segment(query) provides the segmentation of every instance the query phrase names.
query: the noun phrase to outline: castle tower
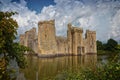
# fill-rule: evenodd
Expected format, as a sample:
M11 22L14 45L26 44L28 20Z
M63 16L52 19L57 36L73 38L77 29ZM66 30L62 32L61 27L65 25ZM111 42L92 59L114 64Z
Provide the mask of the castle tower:
M96 32L94 31L86 30L86 36L85 34L86 42L86 46L85 44L86 48L86 53L97 53L96 46Z
M53 20L49 20L51 21L47 21L39 22L38 25L38 53L43 54L51 54L56 53L57 49L57 46L55 34L56 33L55 30L55 21Z
M85 49L83 45L83 39L82 35L83 31L81 28L76 27L72 27L72 25L70 24L68 24L67 38L68 44L68 53L71 54L76 55L80 55L78 54L83 55L85 53Z
M82 35L83 31L81 28L73 27L72 30L72 51L73 55L79 55L80 53L80 55L84 54L83 40L83 39Z

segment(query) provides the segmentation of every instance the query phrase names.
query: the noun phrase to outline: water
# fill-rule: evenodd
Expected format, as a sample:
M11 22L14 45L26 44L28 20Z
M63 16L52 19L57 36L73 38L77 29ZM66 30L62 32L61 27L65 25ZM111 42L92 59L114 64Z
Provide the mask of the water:
M26 58L28 62L28 66L25 70L21 70L19 73L17 80L42 80L42 79L54 77L60 74L64 71L70 69L74 71L76 69L80 67L82 68L87 67L91 67L95 66L98 62L102 62L100 61L106 62L103 56L96 57L98 56L96 55L87 55L83 56L66 56L62 57L50 58L38 58L34 56L35 57L31 56L33 57L29 56L30 57L26 56Z

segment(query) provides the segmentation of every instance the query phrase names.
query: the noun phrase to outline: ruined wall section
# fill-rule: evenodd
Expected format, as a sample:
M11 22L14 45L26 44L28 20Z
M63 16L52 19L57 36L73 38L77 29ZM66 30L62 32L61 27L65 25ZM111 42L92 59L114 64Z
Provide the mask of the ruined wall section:
M35 42L34 44L35 40L34 42L36 35L36 28L32 28L31 30L25 32L25 34L20 35L20 44L30 48L36 52L35 50L38 48L34 46ZM37 44L36 43L36 45L37 45Z
M96 44L96 32L94 31L86 30L86 36L85 34L86 44L86 53L97 53Z
M64 37L58 36L60 37L56 37L57 45L57 53L60 54L64 54L68 53L67 38L65 37Z
M22 45L26 44L25 43L25 34L21 34L20 37L20 41L18 42Z
M36 35L36 30L37 29L33 28L32 29L26 32L26 36L27 40L26 38L27 47L28 47L34 50L34 45L33 47L35 37Z
M55 28L55 21L53 20L49 20L51 21L47 21L39 22L38 25L38 53L45 54L52 54L57 52L57 47L56 38L55 33L56 35Z

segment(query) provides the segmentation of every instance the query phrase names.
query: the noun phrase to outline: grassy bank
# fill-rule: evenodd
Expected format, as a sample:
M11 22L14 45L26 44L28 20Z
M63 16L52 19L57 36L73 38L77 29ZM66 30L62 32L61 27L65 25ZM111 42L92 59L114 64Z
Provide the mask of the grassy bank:
M120 52L119 50L112 51L104 50L97 50L97 54L100 55L110 55L115 54L119 54Z

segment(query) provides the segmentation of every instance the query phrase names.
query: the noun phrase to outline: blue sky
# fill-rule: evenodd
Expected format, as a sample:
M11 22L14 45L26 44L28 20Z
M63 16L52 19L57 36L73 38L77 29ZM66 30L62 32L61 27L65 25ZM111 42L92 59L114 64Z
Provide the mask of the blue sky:
M15 11L20 13L12 17L18 22L19 27L18 30L18 35L22 34L33 27L38 27L38 22L41 21L55 19L56 35L61 36L66 36L67 34L67 24L70 23L74 26L83 28L84 32L85 32L86 29L95 30L97 33L97 39L100 40L105 41L110 38L111 38L115 39L119 41L120 39L120 0L0 0L1 4L0 5L0 11Z
M41 12L41 11L44 6L55 5L54 0L25 0L27 3L28 8L32 10L36 10L38 13ZM20 3L20 0L13 0L11 1L16 2Z

